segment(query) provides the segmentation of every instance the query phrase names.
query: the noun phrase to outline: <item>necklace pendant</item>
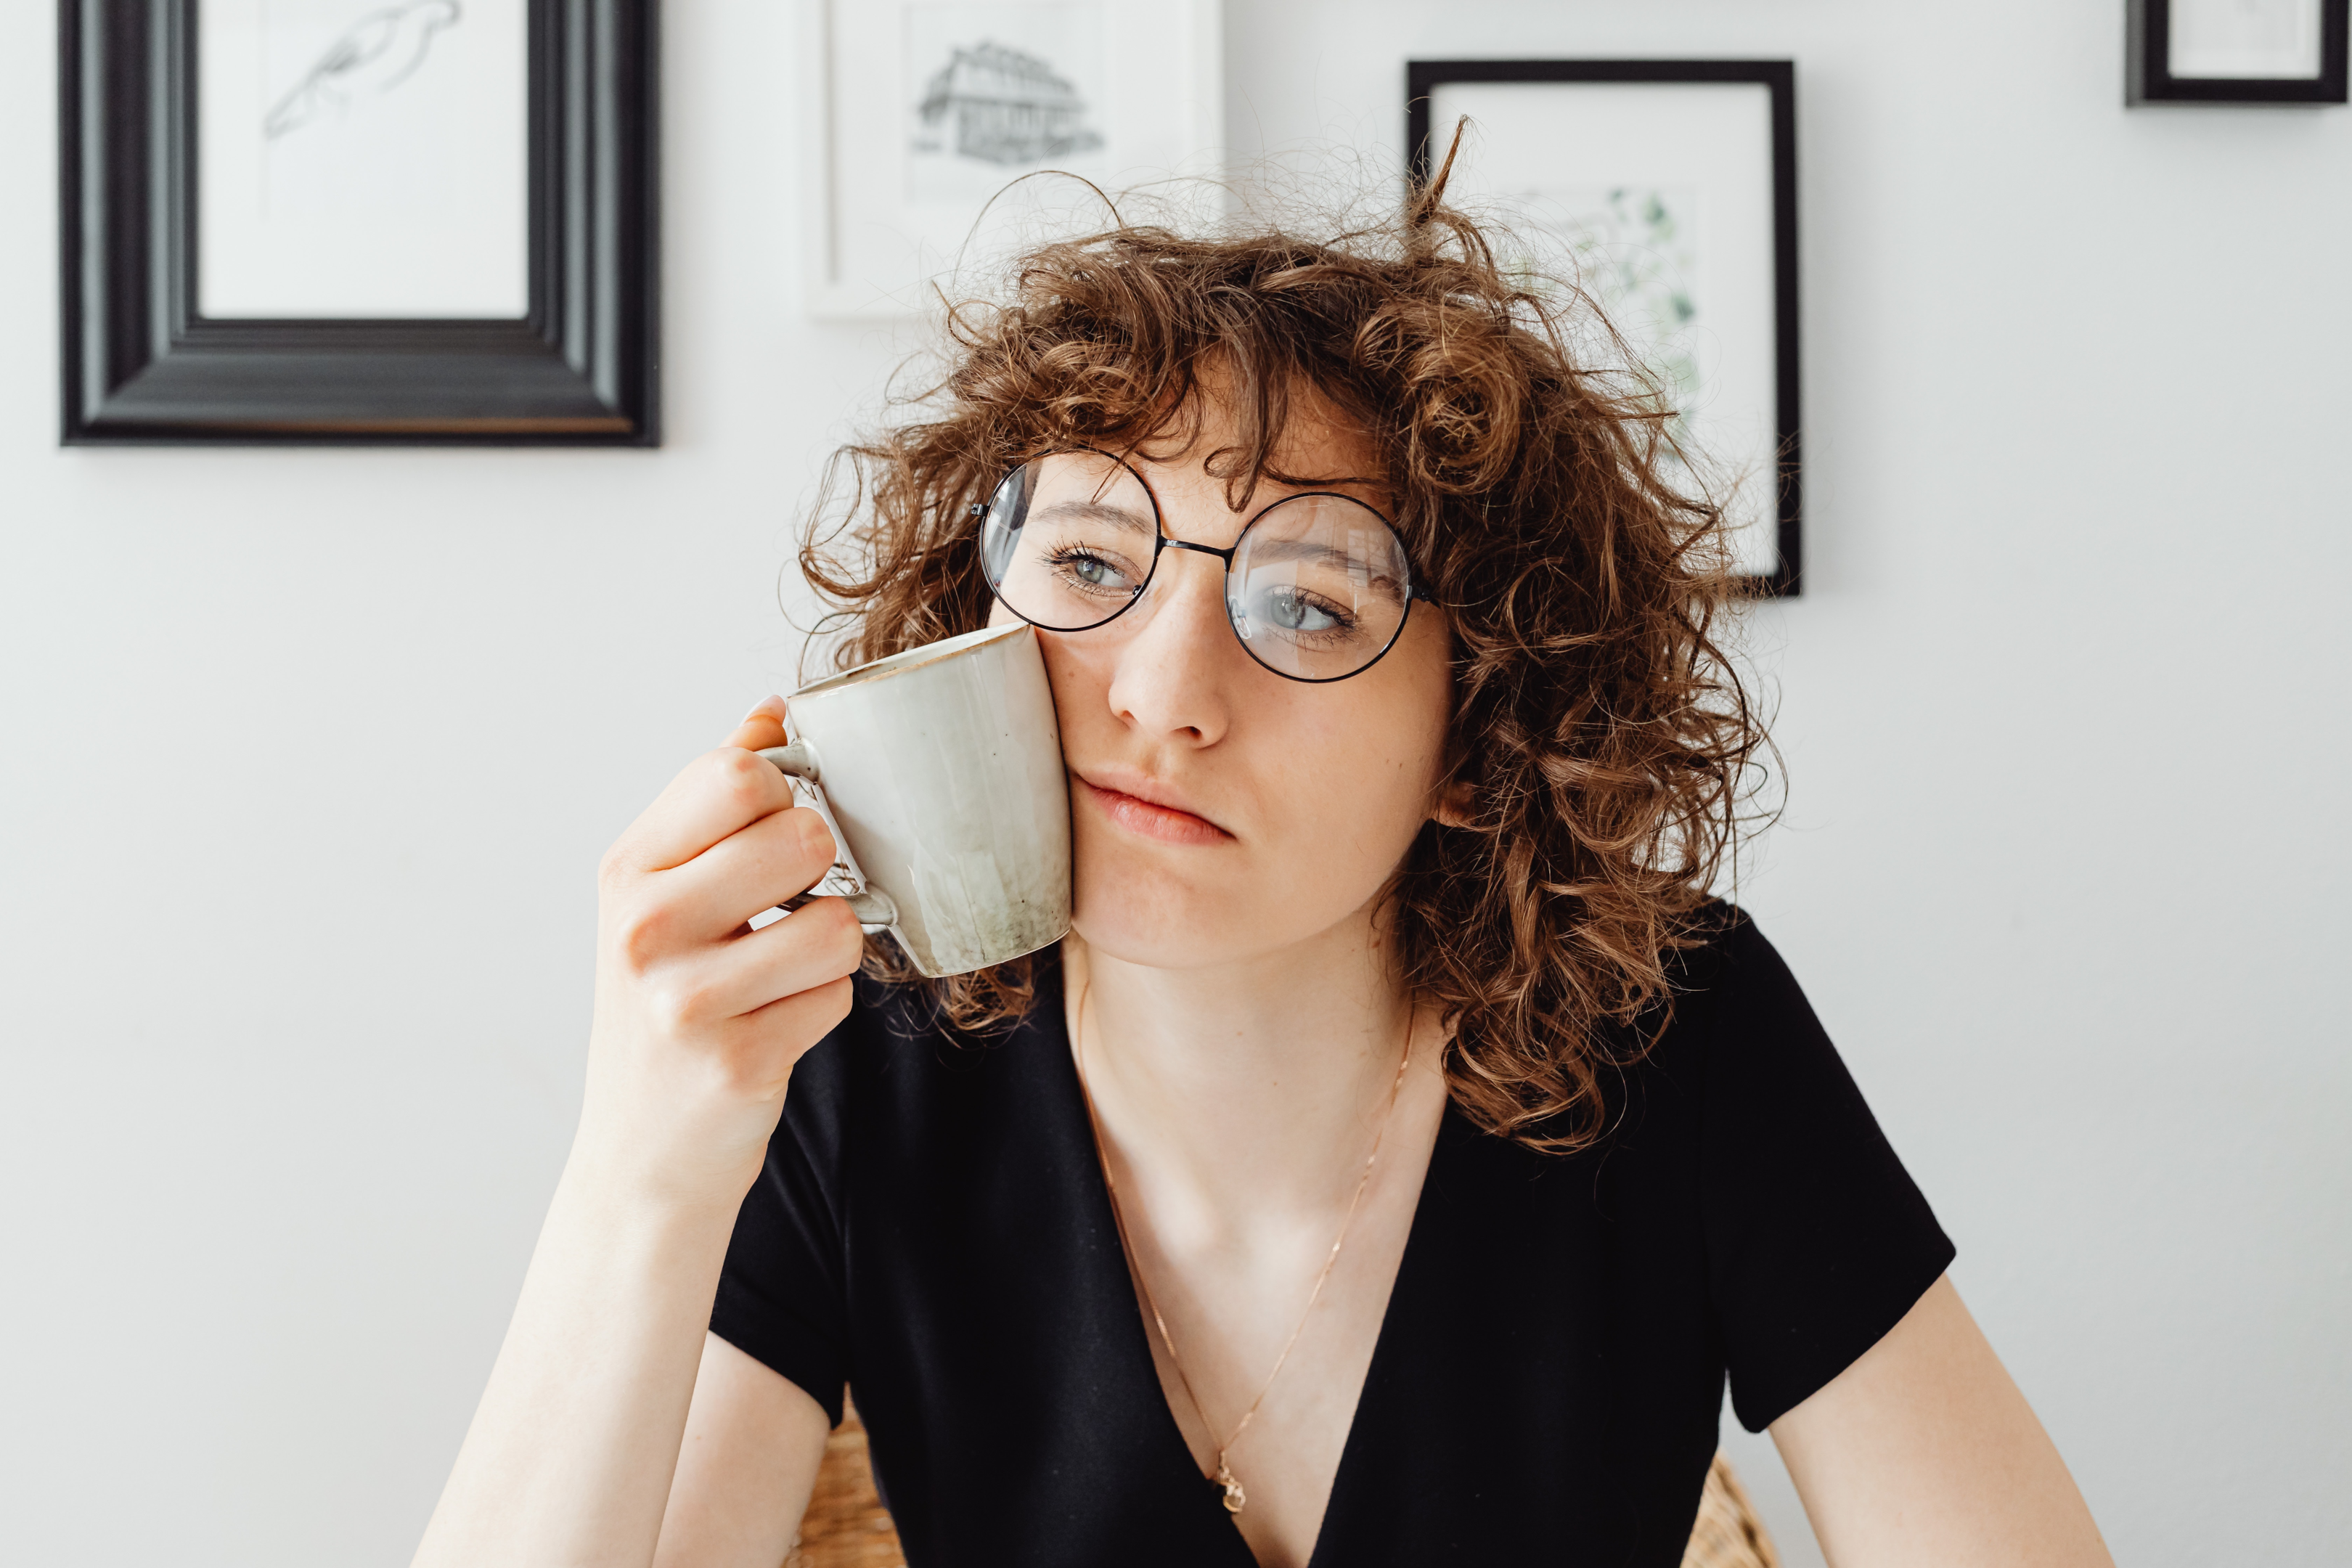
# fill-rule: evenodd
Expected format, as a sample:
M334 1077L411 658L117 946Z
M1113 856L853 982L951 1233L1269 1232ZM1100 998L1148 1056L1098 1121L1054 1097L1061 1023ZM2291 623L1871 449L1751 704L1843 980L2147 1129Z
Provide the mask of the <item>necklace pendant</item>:
M1218 1470L1213 1479L1223 1489L1223 1505L1229 1513L1238 1514L1245 1508L1246 1499L1243 1486L1231 1471L1229 1466L1221 1454Z

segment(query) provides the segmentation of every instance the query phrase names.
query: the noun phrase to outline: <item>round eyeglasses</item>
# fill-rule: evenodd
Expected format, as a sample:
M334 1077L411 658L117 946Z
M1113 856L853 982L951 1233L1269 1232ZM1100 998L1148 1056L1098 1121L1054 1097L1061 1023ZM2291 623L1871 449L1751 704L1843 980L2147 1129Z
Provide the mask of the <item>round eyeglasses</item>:
M1225 615L1245 651L1265 668L1290 679L1318 683L1345 679L1370 668L1396 642L1416 594L1403 543L1391 521L1361 501L1331 491L1288 495L1254 514L1230 549L1170 538L1149 485L1124 460L1090 448L1068 448L1030 459L1000 482L987 503L969 509L980 524L981 554L989 584L1008 610L1041 629L1077 633L1108 624L1141 601L1164 552L1189 551L1217 557L1223 564Z

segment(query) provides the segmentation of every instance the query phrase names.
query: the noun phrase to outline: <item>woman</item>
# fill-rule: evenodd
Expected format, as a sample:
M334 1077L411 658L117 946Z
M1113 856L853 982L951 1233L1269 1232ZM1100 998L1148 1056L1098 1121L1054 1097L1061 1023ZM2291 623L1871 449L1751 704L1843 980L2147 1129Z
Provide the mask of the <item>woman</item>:
M1198 240L1129 227L1026 258L1011 303L957 314L952 367L927 416L853 452L864 508L803 562L854 619L845 663L1018 617L1037 625L1063 731L1076 838L1075 931L1055 951L948 984L916 984L829 899L754 931L747 921L825 871L831 839L755 751L784 738L773 699L669 786L604 861L596 1018L583 1121L506 1342L418 1564L777 1565L852 1383L911 1563L1677 1563L1715 1442L1726 1368L1741 1420L1773 1431L1832 1563L2106 1563L2109 1559L2065 1468L1942 1274L1952 1254L1782 965L1751 923L1707 897L1761 736L1709 633L1730 592L1717 516L1675 491L1656 410L1574 367L1548 299L1496 264L1477 226L1438 205L1443 177L1387 234Z

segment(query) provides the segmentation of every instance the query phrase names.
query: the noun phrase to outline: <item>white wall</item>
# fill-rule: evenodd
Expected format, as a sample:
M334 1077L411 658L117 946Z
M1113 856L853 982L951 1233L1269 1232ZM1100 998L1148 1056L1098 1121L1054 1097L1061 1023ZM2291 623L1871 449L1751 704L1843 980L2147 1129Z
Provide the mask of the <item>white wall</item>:
M2347 919L2345 441L2352 310L2352 111L2123 110L2121 5L2001 0L1965 6L1760 0L1520 5L1295 1L1228 6L1229 134L1242 152L1307 142L1396 152L1403 60L1413 56L1774 55L1800 60L1811 572L1808 597L1759 617L1758 653L1778 686L1793 804L1742 893L1790 958L1960 1247L1958 1280L2063 1448L2122 1560L2145 1564L2351 1562L2352 1074L2339 999ZM775 589L814 462L891 359L878 334L802 318L791 5L711 0L668 6L668 446L659 453L61 451L55 447L54 66L45 47L0 53L0 1464L9 1562L294 1568L404 1563L477 1394L569 1132L586 1015L593 860L642 799L793 667ZM1767 1444L1738 1443L1794 1562L1811 1552Z

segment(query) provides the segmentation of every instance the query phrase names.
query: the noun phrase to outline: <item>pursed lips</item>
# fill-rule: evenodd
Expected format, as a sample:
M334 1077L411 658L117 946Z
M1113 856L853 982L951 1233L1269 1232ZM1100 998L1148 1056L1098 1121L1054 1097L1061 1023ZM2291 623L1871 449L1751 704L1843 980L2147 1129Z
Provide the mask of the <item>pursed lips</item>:
M1234 836L1214 822L1188 808L1172 790L1139 776L1111 773L1101 773L1099 782L1074 770L1071 778L1114 823L1143 837L1167 843L1202 845L1233 842Z

